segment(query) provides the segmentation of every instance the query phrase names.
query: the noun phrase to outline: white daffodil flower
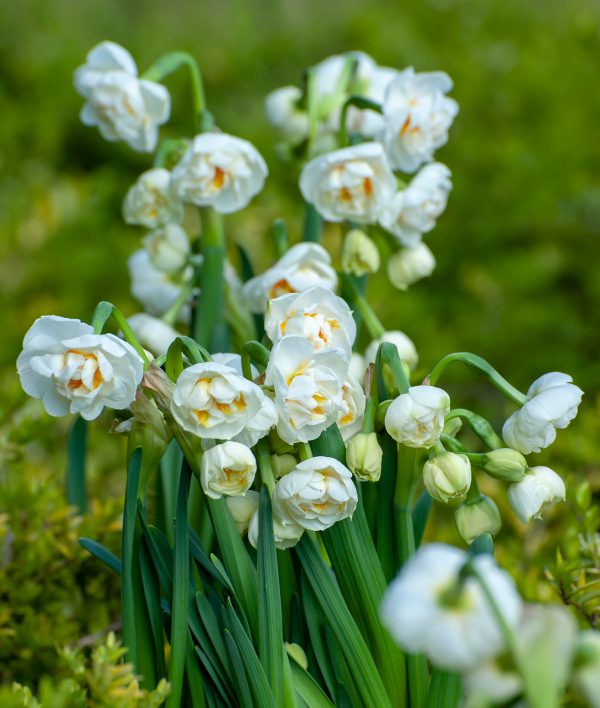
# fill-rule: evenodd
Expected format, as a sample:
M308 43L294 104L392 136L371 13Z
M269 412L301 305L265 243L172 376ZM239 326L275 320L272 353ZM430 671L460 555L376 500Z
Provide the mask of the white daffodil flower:
M230 441L226 441L207 450L203 453L200 465L201 471L200 475L202 488L205 494L212 499L218 499L224 496L235 496L244 495L249 489L253 483L257 467L255 458L250 449L241 443Z
M277 424L279 416L277 409L274 403L269 397L265 395L262 402L261 406L256 414L250 418L244 428L234 439L239 442L249 447L254 447L259 440L266 436L271 429Z
M415 246L410 248L402 248L391 256L387 262L387 271L388 277L392 285L398 289L406 291L409 286L422 279L431 275L436 265L436 261L430 249L424 243L420 243Z
M193 365L183 371L177 380L171 403L171 411L177 423L185 430L201 438L230 440L244 429L248 422L260 410L265 396L260 387L236 373L235 369L215 362L206 362Z
M337 420L337 425L345 443L361 429L366 402L366 397L360 383L348 373L346 380L341 388L341 410Z
M385 428L393 439L409 447L422 448L430 448L438 441L443 430L445 415L450 411L450 398L445 391L437 387L425 385L410 387L408 392L399 396L390 404L385 417Z
M134 298L139 301L147 312L152 315L159 316L166 312L180 295L183 285L192 275L191 268L186 268L182 273L172 274L159 270L153 265L150 254L145 248L136 251L130 256L127 263L131 280L131 293ZM186 304L180 311L179 318L183 321L189 320L190 308Z
M170 345L180 334L170 325L160 319L144 313L138 313L128 317L128 323L142 346L156 356L166 353Z
M436 500L446 503L451 500L459 498L465 495L471 486L471 465L469 459L464 455L451 452L444 452L428 460L425 464L423 470L423 481L428 492Z
M170 95L165 87L155 82L138 78L136 64L128 51L113 42L106 41L99 44L88 53L86 64L79 67L74 73L74 86L86 100L80 114L81 121L88 126L97 126L102 136L109 141L123 140L134 150L142 152L153 152L158 142L158 127L169 119L170 111Z
M367 368L367 363L364 357L360 354L356 352L352 352L350 359L349 370L349 375L361 383L364 380Z
M171 173L165 168L153 168L141 174L137 181L129 188L123 203L123 216L126 223L154 229L170 223L182 223L184 207L182 203L171 193Z
M233 368L239 376L243 376L242 361L241 354L226 352L224 353L219 353L211 354L212 361ZM253 379L258 377L259 373L255 366L251 363L251 374Z
M298 107L299 102L302 97L302 91L296 86L285 86L277 89L268 94L265 100L265 109L267 120L282 136L286 140L293 145L300 144L308 135L309 124L307 112Z
M249 489L243 496L226 496L226 502L235 524L240 535L245 535L248 531L251 519L258 509L260 496L258 492Z
M436 221L446 208L449 193L452 187L450 170L443 163L436 162L423 167L404 190L396 192L392 199L387 202L379 220L380 224L396 238L401 245L410 248L417 246L421 240L423 234L430 232L436 226Z
M521 521L526 524L532 518L541 519L543 511L555 503L562 501L566 498L566 491L564 482L561 477L548 467L542 466L537 466L529 469L528 473L521 480L510 485L508 489L508 496L511 507Z
M326 288L315 287L300 293L284 295L269 301L265 319L265 332L274 344L285 336L295 335L305 337L316 351L339 348L350 354L356 335L356 325L350 309L345 301Z
M299 463L296 468L278 480L273 493L273 505L282 519L288 519L307 530L320 531L325 530L338 521L352 516L357 504L357 492L353 482L351 472L336 459L323 456L317 456Z
M440 72L415 73L414 68L410 67L400 73L387 87L383 108L385 125L380 137L393 168L408 172L414 172L424 163L432 161L435 150L447 142L449 129L458 112L458 103L445 95L452 89L452 81L446 73Z
M126 408L134 401L137 388L143 376L143 361L131 345L112 334L95 334L92 327L78 320L52 316L45 316L36 320L25 336L22 351L17 360L17 368L22 387L28 395L40 399L49 415L60 416L70 413L77 413L87 420L93 420L99 416L105 406L119 411Z
M186 264L191 250L188 235L180 225L172 223L154 230L143 239L143 244L149 254L152 265L158 270L169 273L181 270Z
M241 210L248 205L252 198L262 190L268 171L265 161L253 145L246 140L222 133L202 133L194 138L187 152L173 170L171 181L173 191L180 200L202 206L212 206L218 213L227 214Z
M274 506L272 510L273 530L276 549L285 550L295 546L302 536L305 529L301 526L293 522L289 519L282 519L277 511ZM258 548L259 524L259 513L258 508L250 520L248 531L248 541L254 548Z
M502 436L508 446L524 454L539 452L553 443L556 437L556 430L566 428L575 417L584 392L572 382L572 376L558 372L553 372L544 375L536 380L530 387L527 393L527 402L504 423Z
M388 164L383 149L379 143L370 142L349 147L319 156L304 166L300 178L300 189L305 200L313 205L323 218L329 221L336 222L347 220L364 224L378 222L385 204L390 201L396 191L396 180Z
M429 544L420 548L390 585L384 597L380 612L381 620L401 647L409 653L424 653L434 666L445 670L461 672L471 671L506 649L503 632L478 580L472 576L460 581L459 574L468 559L466 551L441 544ZM488 588L508 627L515 630L522 615L522 601L509 574L498 567L489 555L479 555L470 560Z
M262 274L252 278L245 283L242 290L243 297L251 311L258 313L265 311L268 301L286 294L302 292L317 286L333 291L337 286L337 275L331 264L331 258L329 254L320 244L303 242L295 245L286 252L278 262Z
M407 335L400 331L387 331L379 338L371 342L368 346L365 353L365 358L368 363L374 363L376 359L378 348L383 343L390 343L396 346L401 361L407 364L410 369L414 369L418 362L418 355L414 343Z
M336 422L342 410L341 389L346 379L349 365L347 355L341 350L334 350L315 352L310 342L303 337L295 336L283 337L273 348L266 372L265 384L274 386L275 394L275 403L279 416L277 427L277 432L281 439L290 444L313 440L330 425Z
M574 673L574 684L578 690L582 692L585 697L588 701L591 708L600 708L600 631L589 629L580 632L578 639L578 645L576 649L578 659Z

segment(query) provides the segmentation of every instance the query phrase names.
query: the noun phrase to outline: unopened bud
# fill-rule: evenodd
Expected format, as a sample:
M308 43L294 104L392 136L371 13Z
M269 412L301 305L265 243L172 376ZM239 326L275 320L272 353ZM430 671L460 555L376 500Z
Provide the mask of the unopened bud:
M471 467L469 459L465 455L449 452L445 452L427 461L423 469L423 481L428 492L436 500L446 503L451 500L464 496L470 488L471 482Z
M365 233L357 229L353 229L347 233L343 244L342 253L342 271L347 274L359 276L376 273L380 265L380 256L376 245Z
M517 451L509 448L500 448L489 452L485 454L483 469L491 476L500 480L515 482L520 481L526 474L528 467L525 457Z
M297 466L298 462L295 456L286 452L285 454L271 454L271 462L273 473L276 480L288 473Z
M395 253L388 259L387 266L387 271L389 279L393 286L401 290L407 290L409 286L421 279L430 275L435 268L436 262L432 252L424 243L420 243L412 248L403 248Z
M500 530L502 524L499 510L492 499L484 495L481 495L475 499L463 502L455 511L455 522L459 533L461 537L466 543L470 544L474 539L483 534L489 534L493 536Z
M375 482L379 480L381 475L383 451L377 439L376 433L373 432L369 433L359 433L355 435L348 441L346 455L348 467L359 480Z
M226 502L232 517L241 536L247 533L251 518L258 509L259 501L259 493L250 489L244 496L226 496Z

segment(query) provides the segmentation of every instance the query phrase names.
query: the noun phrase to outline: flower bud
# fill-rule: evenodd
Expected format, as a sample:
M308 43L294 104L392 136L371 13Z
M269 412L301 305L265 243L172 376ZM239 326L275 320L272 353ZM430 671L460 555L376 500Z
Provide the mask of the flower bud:
M348 441L346 451L347 463L349 468L357 478L363 481L377 482L380 478L381 474L383 452L381 447L378 442L376 432L369 433L359 433L355 435Z
M398 289L403 290L407 290L409 286L421 279L430 275L435 268L436 262L431 250L423 243L420 243L414 247L402 249L393 254L387 261L387 269L388 277L392 285Z
M455 521L459 534L464 541L469 544L476 538L481 535L487 533L493 536L500 530L502 524L499 510L492 499L484 495L480 495L476 499L463 502L455 511Z
M276 479L279 479L296 467L298 462L295 456L288 453L282 454L271 454L271 463L274 475Z
M226 502L240 535L244 535L247 531L252 517L258 509L259 501L259 493L250 489L244 496L226 496Z
M422 448L430 448L439 440L444 424L444 418L450 409L450 399L447 393L438 387L423 385L411 387L408 392L397 397L388 408L385 418L385 427L390 436L395 440L409 447Z
M342 252L342 271L347 274L358 276L375 273L379 270L380 262L380 256L376 245L362 230L354 229L348 232L344 240Z
M508 496L511 507L522 522L526 523L532 518L540 519L543 511L556 502L564 500L566 495L565 485L561 477L548 467L542 466L531 467L527 474L518 482L511 484L508 489Z
M436 500L446 503L452 499L464 496L471 486L471 467L469 459L465 455L449 452L445 452L427 461L423 469L423 481L428 492Z
M284 550L295 546L303 534L305 529L286 517L281 515L275 507L273 507L273 530L275 545L277 549ZM259 524L259 511L257 510L250 520L250 524L248 530L248 541L253 548L258 548Z
M177 224L168 224L163 227L152 232L145 237L143 243L150 256L150 260L153 266L162 272L176 272L185 266L190 250L190 246L188 237L184 229Z
M201 483L203 490L208 497L219 500L223 495L232 496L245 495L254 480L256 469L256 461L250 449L240 443L228 441L211 448L204 453L201 462Z
M515 450L508 448L501 448L488 452L485 456L483 469L491 476L504 481L519 482L525 475L528 468L527 462L524 456Z

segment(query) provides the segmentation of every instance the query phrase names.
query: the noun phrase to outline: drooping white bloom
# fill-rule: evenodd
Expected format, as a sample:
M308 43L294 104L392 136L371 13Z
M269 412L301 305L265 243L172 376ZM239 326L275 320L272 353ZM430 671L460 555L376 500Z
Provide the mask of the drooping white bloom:
M425 653L435 667L451 671L470 671L505 650L505 640L495 615L477 579L469 576L459 585L459 573L468 559L466 552L443 544L430 544L420 548L389 587L384 597L380 612L381 619L399 645L408 653ZM508 626L515 629L521 616L522 603L511 577L496 565L489 555L478 555L471 561L478 573L484 580Z
M367 362L371 363L375 362L379 346L383 343L390 343L396 346L400 359L409 366L410 369L414 369L418 362L418 355L414 343L407 335L400 331L387 331L378 339L372 341L368 346L365 353L365 358Z
M379 218L386 203L391 200L396 190L396 181L380 144L372 142L349 147L319 156L304 166L300 178L300 189L305 200L313 205L325 220L336 222L348 220L358 223L375 223Z
M337 286L337 275L331 264L331 256L320 244L303 242L295 245L286 252L279 261L262 274L247 281L242 290L243 296L249 308L254 312L264 312L268 301L286 294L302 292L317 286L333 291Z
M166 122L170 113L170 95L165 87L155 82L138 78L136 64L128 51L113 42L105 41L93 48L87 55L87 63L79 67L74 74L75 89L87 100L81 111L80 117L85 126L98 126L102 136L109 141L123 140L136 151L151 152L155 149L158 139L158 126Z
M508 446L524 454L538 452L552 444L556 437L556 429L566 428L575 417L584 392L572 382L572 376L558 372L553 372L544 375L536 380L530 387L527 393L527 402L505 422L501 433Z
M143 377L143 362L131 345L112 334L95 334L92 327L78 320L52 316L44 316L36 320L25 336L22 351L17 360L17 368L23 389L30 396L41 399L45 409L50 415L61 416L70 413L78 413L88 421L98 417L105 406L117 410L125 409L133 402L137 387Z
M360 383L349 374L341 388L341 410L337 420L337 424L343 439L346 442L361 429L366 402L366 397Z
M443 72L415 73L414 68L410 67L400 73L387 87L384 103L384 116L385 126L380 137L393 168L408 172L413 172L424 163L432 161L435 150L447 142L449 128L458 112L458 103L445 95L452 87L452 82L449 76Z
M436 266L436 262L432 252L424 243L420 243L411 248L402 248L391 256L387 262L387 269L388 277L393 286L401 290L407 290L409 286L422 279L431 275Z
M240 535L246 534L253 516L257 511L259 504L259 493L249 489L243 496L226 496L226 502Z
M540 518L544 510L556 503L565 499L566 491L564 483L561 477L548 467L542 466L537 466L529 469L528 473L521 480L510 485L508 489L508 496L511 507L522 522L526 523L532 518Z
M261 439L266 436L271 429L278 423L278 412L274 402L265 394L261 406L256 414L250 418L244 428L234 439L239 442L249 447L253 447Z
M260 387L239 375L233 368L214 362L206 362L193 365L183 371L177 380L171 403L171 411L177 423L185 430L201 438L229 440L240 433L262 406L264 395Z
M249 204L252 198L262 190L268 171L265 161L252 144L240 138L221 133L203 133L195 137L185 155L172 171L172 187L176 195L184 202L190 202L199 206L211 206L219 213L227 214L239 211Z
M428 460L425 464L423 470L423 479L426 489L433 498L445 503L453 499L459 498L465 495L471 486L471 465L469 459L464 455L451 452L444 452Z
M299 108L298 104L303 92L296 86L285 86L275 90L268 94L265 100L265 107L267 120L291 144L296 145L306 138L308 134L309 123L306 111Z
M350 309L345 301L326 288L315 287L303 292L284 295L269 301L265 319L265 332L274 344L285 336L296 335L305 337L311 344L315 351L337 348L343 349L349 356L356 336L356 326Z
M180 296L183 283L191 277L192 273L191 268L186 268L182 273L172 274L157 269L152 263L150 253L145 249L141 249L134 252L127 261L131 280L131 292L134 298L140 302L150 315L161 316L175 301ZM184 306L179 314L182 320L189 319L189 306Z
M446 207L449 193L452 187L450 170L443 163L436 162L423 167L404 190L396 192L393 198L387 202L380 218L380 224L387 230L394 235L400 244L409 248L414 247L421 241L422 235L429 232L435 227L437 218L442 214Z
M303 534L305 529L297 524L293 523L289 518L282 519L274 506L272 510L273 530L276 549L284 550L295 546ZM248 531L248 541L254 548L258 548L259 526L259 513L258 508L250 520Z
M274 386L275 394L275 403L279 416L277 427L277 432L281 439L288 443L307 442L316 438L330 425L336 422L342 410L341 389L346 379L348 370L348 358L342 350L334 350L315 352L309 341L303 337L295 336L283 337L273 348L266 372L265 384Z
M385 426L387 431L393 439L409 447L422 448L430 448L438 441L443 430L445 415L450 411L450 398L445 391L437 387L426 385L418 385L410 388L408 392L397 397L388 408L385 418Z
M158 270L169 273L178 271L185 266L190 252L190 243L186 232L180 225L172 223L155 230L146 236L143 241L145 247L149 254L151 263Z
M146 349L156 356L166 353L170 345L180 334L172 326L160 319L144 313L138 313L128 317L128 323L141 344Z
M123 216L126 223L154 229L170 223L181 223L183 216L183 205L172 193L170 187L171 175L168 169L162 168L153 168L141 174L137 181L129 188L123 203Z
M204 492L209 498L218 499L224 495L229 496L235 496L244 495L253 483L257 467L255 458L250 449L243 444L229 440L205 451L201 460L201 484Z
M336 459L323 456L317 456L299 463L295 469L277 481L273 495L273 505L282 519L287 519L308 530L321 531L328 528L338 521L352 516L357 504L357 492L353 482L351 472Z

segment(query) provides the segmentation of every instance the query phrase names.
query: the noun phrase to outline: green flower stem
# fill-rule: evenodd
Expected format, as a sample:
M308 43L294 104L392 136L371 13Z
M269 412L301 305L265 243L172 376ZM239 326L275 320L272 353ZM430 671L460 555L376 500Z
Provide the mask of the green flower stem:
M272 231L272 238L276 256L279 259L286 253L289 247L289 241L287 229L285 222L281 219L276 219L273 224Z
M262 482L268 489L271 495L276 485L271 462L270 451L267 440L264 437L261 441L260 439L254 449L258 468L260 472Z
M182 307L190 300L194 286L193 280L190 280L183 285L179 295L173 303L162 316L161 319L169 325L174 326L176 322Z
M188 142L182 138L166 138L160 142L153 160L153 168L163 167L171 160L178 159L183 152L187 148Z
M382 374L382 369L383 365L387 365L391 371L394 377L397 389L402 393L407 393L410 387L410 383L407 377L398 353L396 346L388 342L384 342L379 347L376 361L378 369Z
M420 469L417 464L417 450L403 445L398 445L397 454L397 471L394 501L398 514L397 540L400 557L400 565L404 564L414 553L415 547L412 520L412 510L417 486L420 476Z
M304 443L300 442L295 444L295 448L299 456L301 461L304 461L312 458L313 454L312 453L311 447L309 443Z
M312 204L306 203L303 230L303 241L310 242L320 243L322 239L322 230L323 224L321 216Z
M354 106L363 110L370 110L382 114L383 110L381 105L360 96L356 96L352 95L346 100L341 111L339 127L339 147L342 148L348 146L349 140L347 130L347 117L348 111L351 106Z
M108 319L112 317L115 322L120 329L124 338L135 350L144 362L144 371L150 363L145 351L138 340L126 319L119 309L111 303L107 301L102 301L97 306L93 314L91 324L96 334L101 334Z
M370 433L374 431L379 402L379 393L376 373L374 365L370 364L367 371L366 380L366 402L361 431L363 433Z
M457 408L450 411L445 418L446 422L455 418L460 418L466 421L475 433L485 445L491 449L497 449L505 446L502 440L495 432L487 419L467 409L461 408Z
M340 274L343 286L351 301L351 306L358 311L372 339L378 339L385 333L385 329L372 308L364 296L359 291L352 279L344 274Z
M446 356L438 362L427 378L431 385L436 385L442 373L449 364L456 361L464 363L474 369L481 374L494 386L517 405L521 406L527 401L527 397L514 387L503 377L484 359L468 352L458 352Z

